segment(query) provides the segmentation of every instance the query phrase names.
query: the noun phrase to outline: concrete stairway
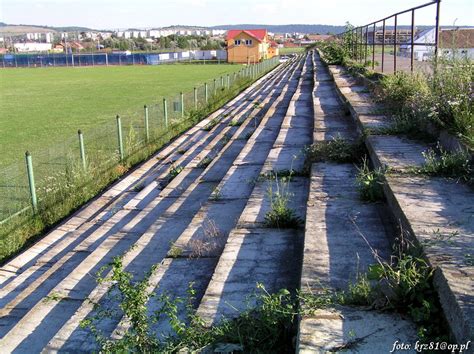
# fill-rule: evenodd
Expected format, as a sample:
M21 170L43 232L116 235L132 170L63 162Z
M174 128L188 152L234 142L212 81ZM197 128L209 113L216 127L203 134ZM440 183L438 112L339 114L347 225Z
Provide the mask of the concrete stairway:
M295 229L277 229L265 227L264 220L265 215L270 209L270 198L267 191L270 187L275 191L283 186L274 179L256 178L260 176L267 176L271 173L277 175L281 171L296 170L301 172L304 161L303 147L312 143L311 131L313 122L312 99L312 57L308 55L298 86L292 97L287 112L279 116L272 116L269 121L271 128L267 134L260 134L255 137L257 143L260 136L266 144L266 149L259 150L258 154L254 152L251 160L246 160L248 153L243 151L238 161L245 164L247 170L252 172L246 174L246 178L255 181L244 196L248 198L236 226L231 232L213 275L198 309L198 314L202 316L208 324L215 324L224 317L229 318L235 317L250 304L245 300L257 290L256 283L262 283L270 294L283 288L294 289L298 286L298 279L300 263L302 232ZM308 187L307 177L293 177L286 187L291 194L289 205L302 220L305 216L304 205L307 199ZM238 192L233 197L237 197L242 194Z
M357 282L359 275L365 273L370 265L377 262L376 257L387 260L391 254L390 239L394 236L385 217L386 211L382 203L363 203L360 199L355 184L357 169L352 164L342 163L320 162L312 165L307 207L301 280L301 292L314 295L323 294L328 290L333 291L347 290L349 285ZM334 305L314 312L300 318L298 331L297 352L306 353L318 353L338 351L354 351L366 353L379 353L391 351L395 340L407 343L416 343L416 329L411 322L402 319L399 315L385 314L354 307ZM314 56L315 77L314 100L315 121L314 140L318 143L328 142L337 137L353 143L356 137L356 126L346 114L344 105L339 101L333 81L317 55ZM307 305L301 304L305 310Z
M195 282L198 301L203 294L225 244L232 242L231 235L253 189L252 181L259 176L263 165L270 163L268 155L278 160L282 147L274 142L285 138L278 135L292 96L298 88L298 80L304 60L299 57L262 78L232 101L185 133L123 179L60 225L32 247L9 262L0 269L0 345L3 352L80 351L97 350L96 343L88 331L78 327L81 320L94 313L94 304L109 301L104 297L111 284L97 284L95 274L115 256L122 255L125 268L141 279L153 265L161 264L151 277L153 286L174 291L173 295L182 295L191 280ZM118 316L100 324L105 333L120 335L120 327L127 327ZM182 250L179 258L173 259L168 254L172 244ZM171 180L170 171L171 166L182 166L182 171Z
M426 259L435 270L434 282L444 314L449 326L453 340L459 343L466 343L474 338L474 267L472 259L474 247L474 194L471 188L457 181L434 177L410 176L410 168L419 167L425 162L422 153L432 147L425 143L417 142L402 136L378 135L378 128L389 125L391 120L378 114L380 108L370 98L360 93L366 89L364 85L352 79L339 67L329 67L331 74L337 86L338 95L351 112L352 117L360 129L371 132L365 140L371 159L375 167L389 168L390 172L386 177L384 191L390 210L414 243L420 246Z

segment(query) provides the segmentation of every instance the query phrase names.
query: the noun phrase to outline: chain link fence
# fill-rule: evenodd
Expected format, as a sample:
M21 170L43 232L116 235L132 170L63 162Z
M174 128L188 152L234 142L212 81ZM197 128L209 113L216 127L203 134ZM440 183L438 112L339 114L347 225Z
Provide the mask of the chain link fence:
M32 150L27 153L31 156L30 175L29 179L26 159L8 166L0 171L0 236L5 227L20 216L30 216L34 214L47 218L46 225L57 221L59 214L66 214L90 198L136 163L144 160L177 135L193 125L234 96L256 79L274 68L279 62L277 57L257 64L247 66L238 72L209 80L191 91L161 98L158 102L145 105L142 110L126 112L103 125L79 131L77 135L65 137L61 143L42 150ZM60 207L64 210L60 213L51 210Z

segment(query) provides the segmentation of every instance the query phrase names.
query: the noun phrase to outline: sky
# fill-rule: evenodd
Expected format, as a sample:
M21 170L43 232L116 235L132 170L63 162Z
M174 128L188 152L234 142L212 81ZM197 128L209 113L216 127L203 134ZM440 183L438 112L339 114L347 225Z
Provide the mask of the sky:
M97 29L142 28L160 27L172 25L184 25L207 26L248 23L255 24L318 24L343 25L348 21L355 25L363 25L408 8L426 3L431 0L240 0L236 1L220 0L0 0L0 22L12 24L30 24L56 26L82 26ZM474 25L474 0L442 0L441 5L441 25ZM434 23L435 13L435 6L431 6L427 9L416 13L416 25L430 25ZM400 24L409 24L410 17L406 16L399 21Z

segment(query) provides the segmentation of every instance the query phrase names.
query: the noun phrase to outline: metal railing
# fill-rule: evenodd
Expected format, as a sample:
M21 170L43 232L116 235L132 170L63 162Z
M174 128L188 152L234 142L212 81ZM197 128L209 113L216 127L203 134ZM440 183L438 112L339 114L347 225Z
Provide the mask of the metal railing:
M386 47L393 48L393 52L389 54L393 57L393 72L397 71L399 62L397 56L403 58L404 64L408 64L403 55L409 53L410 57L409 66L411 73L414 69L415 55L415 47L420 46L431 49L429 54L433 55L434 61L438 57L440 28L439 24L440 14L440 6L441 0L434 0L434 1L405 10L368 24L352 28L336 36L342 38L349 43L348 49L352 58L366 65L370 63L374 71L376 68L376 59L381 58L380 69L381 73L387 70L387 58ZM433 41L420 43L416 41L415 34L416 30L415 23L415 11L435 5L436 10ZM411 25L400 25L399 20L400 16L406 14L411 15ZM387 23L393 18L393 29L389 29ZM381 47L381 51L380 56L376 54L376 47ZM371 53L371 63L368 61ZM408 65L404 65L405 70Z

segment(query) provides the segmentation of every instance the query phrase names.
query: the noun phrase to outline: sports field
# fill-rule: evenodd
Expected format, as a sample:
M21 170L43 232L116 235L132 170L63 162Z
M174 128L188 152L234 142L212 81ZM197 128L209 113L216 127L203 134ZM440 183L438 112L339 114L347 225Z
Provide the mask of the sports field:
M0 70L0 167L24 159L24 151L29 150L36 151L57 143L63 139L75 135L78 129L85 129L103 124L107 120L113 120L116 114L126 115L126 112L143 110L142 105L161 102L162 97L192 90L194 86L202 85L204 81L237 71L242 67L239 65L178 65L102 67L7 69Z

